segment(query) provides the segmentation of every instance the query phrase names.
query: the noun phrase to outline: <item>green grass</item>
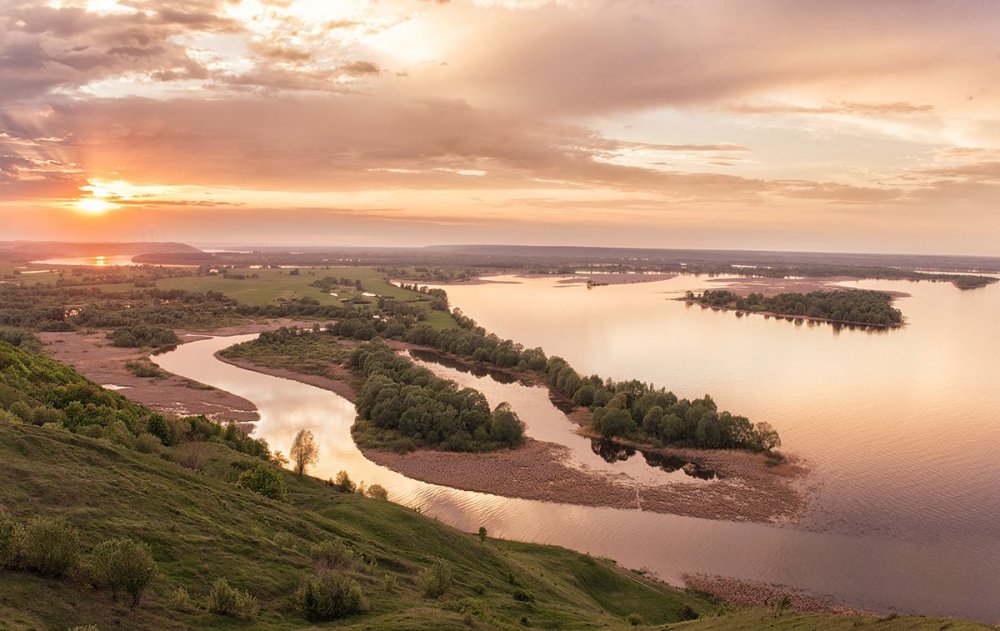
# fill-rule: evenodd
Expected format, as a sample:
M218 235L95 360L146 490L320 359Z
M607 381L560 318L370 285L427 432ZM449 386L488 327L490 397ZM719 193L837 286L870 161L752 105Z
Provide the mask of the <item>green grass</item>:
M326 376L332 364L346 365L352 350L361 342L341 341L329 334L309 334L283 340L280 350L260 344L242 343L227 348L220 352L222 356L233 359L247 359L256 364L272 368L286 369L301 373Z
M390 284L382 273L370 267L341 267L319 268L301 267L299 275L292 275L290 269L262 269L258 270L240 269L236 271L249 277L245 279L230 279L219 275L170 278L157 280L156 287L163 289L179 289L198 292L216 291L245 304L259 306L270 304L282 299L313 298L325 305L347 304L359 300L374 304L378 298L362 296L365 292L413 303L424 308L426 312L426 322L437 328L446 328L455 326L453 319L445 312L431 310L429 306L430 300L424 295ZM333 292L339 295L335 297L311 284L327 276L338 278L347 278L353 281L360 280L364 289L360 292L353 288L340 287ZM108 285L107 290L114 291L115 285ZM250 274L257 274L259 278L250 278Z
M161 571L143 605L133 612L111 601L110 594L88 590L70 581L46 580L23 572L0 572L0 628L65 628L82 623L108 628L244 628L240 623L203 612L172 611L166 595L184 585L196 601L204 597L212 581L221 577L259 597L263 609L256 628L292 629L308 626L302 618L282 607L285 598L310 570L309 547L325 538L340 537L371 563L354 574L371 601L371 611L345 621L350 628L468 629L463 620L467 611L478 624L519 629L521 615L540 628L625 628L624 616L636 611L648 622L668 623L683 604L713 614L716 604L618 570L612 565L559 548L490 540L485 542L392 503L336 492L318 480L287 475L290 503L277 503L237 487L229 480L237 475L229 463L242 457L221 444L205 443L209 461L202 473L194 473L166 460L58 430L0 424L0 502L18 518L39 514L63 516L79 529L86 549L116 535L137 538L150 544ZM455 570L455 587L440 600L423 599L416 578L419 572L441 558ZM511 597L515 588L531 593L536 602L524 604ZM396 587L390 592L385 589L385 576L393 577Z
M282 299L289 300L308 297L313 298L326 305L341 304L340 300L310 285L326 274L324 270L302 270L299 275L292 275L288 269L263 269L257 270L241 269L237 272L248 275L257 274L259 278L233 279L218 275L181 277L157 280L156 286L161 289L176 289L200 292L213 291L220 292L235 300L245 304L257 306L269 304Z

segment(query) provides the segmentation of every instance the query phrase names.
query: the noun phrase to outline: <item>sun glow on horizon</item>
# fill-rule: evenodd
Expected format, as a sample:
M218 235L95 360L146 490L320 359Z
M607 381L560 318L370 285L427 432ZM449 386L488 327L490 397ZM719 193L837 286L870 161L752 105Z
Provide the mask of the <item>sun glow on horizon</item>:
M134 198L139 188L123 180L105 180L94 178L90 178L87 185L80 187L81 192L85 193L72 204L78 211L90 215L102 215L121 207L120 202L124 200L129 200ZM152 190L158 191L160 187L146 187Z
M102 215L118 206L104 199L97 197L78 199L74 204L76 209L86 214L93 215Z

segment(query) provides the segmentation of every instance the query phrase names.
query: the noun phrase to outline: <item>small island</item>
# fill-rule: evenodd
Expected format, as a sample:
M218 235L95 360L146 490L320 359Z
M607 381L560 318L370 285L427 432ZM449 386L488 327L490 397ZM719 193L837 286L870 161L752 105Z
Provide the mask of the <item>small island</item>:
M889 292L869 290L852 290L848 289L802 293L791 292L768 296L761 293L751 293L744 297L732 291L723 289L719 290L707 290L698 295L689 291L680 300L710 308L736 311L737 315L748 313L787 317L834 324L888 329L902 326L904 322L903 313L892 305L894 296Z

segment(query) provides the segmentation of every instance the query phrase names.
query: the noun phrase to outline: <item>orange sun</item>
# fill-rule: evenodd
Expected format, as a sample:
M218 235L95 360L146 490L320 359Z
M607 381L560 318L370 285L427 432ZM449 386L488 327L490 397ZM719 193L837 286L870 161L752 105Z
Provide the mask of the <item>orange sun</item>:
M77 210L90 215L101 215L115 208L115 205L107 200L96 197L79 199L74 203Z

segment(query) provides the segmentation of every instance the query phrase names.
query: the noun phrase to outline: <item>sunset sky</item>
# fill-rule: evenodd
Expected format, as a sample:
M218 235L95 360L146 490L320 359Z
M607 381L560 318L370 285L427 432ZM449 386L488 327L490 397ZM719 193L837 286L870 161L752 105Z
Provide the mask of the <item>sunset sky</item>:
M987 0L278 0L0 0L0 239L117 240L178 240L203 244L418 245L444 243L508 243L948 253L1000 255L1000 2Z

